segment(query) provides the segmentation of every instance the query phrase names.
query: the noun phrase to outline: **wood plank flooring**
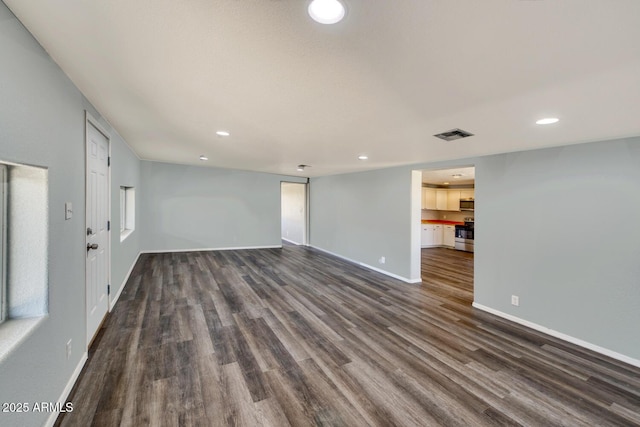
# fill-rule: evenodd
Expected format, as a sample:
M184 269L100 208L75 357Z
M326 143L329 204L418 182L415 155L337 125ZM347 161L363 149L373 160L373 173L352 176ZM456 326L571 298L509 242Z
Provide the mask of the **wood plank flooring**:
M156 254L142 255L113 312L109 316L91 348L89 359L69 399L75 411L59 416L58 426L299 426L322 425L349 426L623 426L640 425L640 370L473 309L473 254L444 249L423 249L423 285L406 284L308 248L287 245L282 249Z

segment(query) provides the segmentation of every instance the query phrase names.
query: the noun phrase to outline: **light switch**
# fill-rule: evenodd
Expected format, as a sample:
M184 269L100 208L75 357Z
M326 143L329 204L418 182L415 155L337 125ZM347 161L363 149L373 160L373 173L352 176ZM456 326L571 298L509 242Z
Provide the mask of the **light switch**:
M71 219L73 214L72 203L70 202L66 202L65 205L65 220L67 220Z

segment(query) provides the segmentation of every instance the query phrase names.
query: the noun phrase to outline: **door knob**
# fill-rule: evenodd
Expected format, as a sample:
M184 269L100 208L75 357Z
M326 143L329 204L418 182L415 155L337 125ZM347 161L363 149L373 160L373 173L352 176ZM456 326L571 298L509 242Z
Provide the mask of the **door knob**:
M87 251L90 251L88 250L94 249L94 250L98 249L98 244L94 243L95 244L87 244Z

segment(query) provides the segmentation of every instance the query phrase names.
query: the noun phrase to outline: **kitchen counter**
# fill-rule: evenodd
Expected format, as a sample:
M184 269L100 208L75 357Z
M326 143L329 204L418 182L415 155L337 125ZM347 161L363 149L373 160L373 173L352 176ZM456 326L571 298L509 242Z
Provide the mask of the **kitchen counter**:
M464 225L464 222L457 221L443 220L421 220L422 225L423 224L433 224L452 225Z

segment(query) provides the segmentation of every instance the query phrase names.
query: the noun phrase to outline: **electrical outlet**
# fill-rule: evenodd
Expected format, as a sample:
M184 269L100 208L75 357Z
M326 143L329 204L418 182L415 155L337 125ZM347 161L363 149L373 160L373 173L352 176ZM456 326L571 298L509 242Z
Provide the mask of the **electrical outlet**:
M67 360L70 359L71 355L72 347L72 340L70 339L66 344L66 356Z
M511 298L511 304L515 306L519 306L519 297L515 295L512 295Z
M385 264L386 260L387 259L383 256L377 261L381 264Z

